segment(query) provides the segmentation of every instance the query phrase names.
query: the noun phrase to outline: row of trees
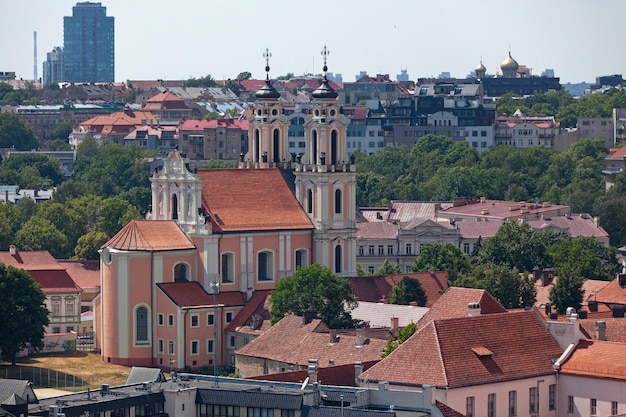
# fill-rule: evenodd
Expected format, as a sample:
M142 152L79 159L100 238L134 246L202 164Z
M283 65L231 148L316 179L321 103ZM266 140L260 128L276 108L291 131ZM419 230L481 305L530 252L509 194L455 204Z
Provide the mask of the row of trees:
M372 155L357 152L355 157L358 169L357 184L357 206L383 206L391 200L449 201L456 197L471 198L485 197L496 200L540 202L569 205L574 213L588 213L600 219L600 223L610 235L612 246L626 245L626 173L618 173L616 186L606 191L603 173L603 159L608 153L603 140L586 138L576 142L566 151L561 153L540 147L519 149L502 145L494 147L480 154L464 142L455 142L444 136L426 135L410 148L399 146L387 147Z

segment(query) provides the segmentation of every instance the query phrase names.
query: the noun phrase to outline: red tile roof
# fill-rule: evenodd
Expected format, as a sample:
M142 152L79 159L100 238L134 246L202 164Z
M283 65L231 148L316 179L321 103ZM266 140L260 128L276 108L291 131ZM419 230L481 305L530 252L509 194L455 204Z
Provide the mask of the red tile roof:
M626 157L626 147L621 147L619 148L612 148L611 147L610 152L605 158L606 159L615 159L624 160L624 157Z
M412 385L432 384L439 387L455 388L528 378L553 373L552 361L561 355L562 351L533 310L507 313L441 320L435 320L419 330L387 357L362 374L361 379L367 378L371 381L386 381L393 384Z
M246 119L239 120L235 119L218 119L216 120L186 120L179 126L179 131L198 131L206 129L214 129L219 127L223 127L229 129L235 129L248 130L248 120Z
M599 320L605 323L605 335L606 341L626 344L626 318L616 318L612 317L612 312L608 311L603 313L588 313L588 319L578 319L582 331L587 335L589 339L598 340L596 336L596 327Z
M121 250L154 251L168 250L195 249L195 246L184 232L180 228L176 222L172 220L132 220L114 236L107 242L100 247L103 248L109 247Z
M303 317L288 315L278 322L257 338L236 351L236 355L268 359L291 364L306 364L309 359L317 359L320 366L332 363L338 365L353 364L358 361L362 362L378 360L387 341L380 339L369 339L359 347L355 346L356 336L342 334L335 343L330 343L330 336L328 328L320 319L314 319L308 324L303 324Z
M609 281L586 279L583 283L583 305L586 306L589 299L593 299L596 293L609 284ZM539 278L535 283L535 288L537 289L535 306L540 306L549 303L549 293L554 284L556 283L557 277L555 277L551 283L544 286Z
M47 251L22 251L16 250L16 254L12 255L7 251L0 252L0 263L29 271L40 270L65 270L52 255Z
M506 313L507 311L502 305L485 290L481 289L476 289L456 287L449 287L439 298L427 313L422 318L418 324L418 328L426 326L430 321L443 319L468 317L468 304L473 303L480 303L481 315L487 315L501 313Z
M270 327L269 309L264 308L269 298L270 291L255 291L251 299L247 301L245 305L238 313L225 329L225 331L230 332L242 331L248 333L261 334ZM250 320L255 313L262 319L260 327L255 329L250 327ZM241 329L245 326L248 329Z
M43 270L31 270L30 274L36 282L40 284L41 288L44 293L57 293L78 292L82 292L82 289L76 284L65 270L41 271Z
M595 300L601 303L622 304L626 304L626 287L619 286L619 279L614 279L601 289L595 293Z
M626 380L626 351L624 343L618 343L602 341L593 341L581 340L569 358L562 364L560 372L564 374L614 379L622 380Z
M353 277L347 278L352 286L355 295L360 301L375 302L380 302L383 298L388 300L392 287L400 283L405 276L419 281L427 296L427 302L426 306L430 307L439 299L441 292L447 288L447 272L437 271L439 272L428 272L397 274L377 276L373 276Z
M83 289L96 289L100 287L100 264L99 260L90 261L90 260L77 261L67 260L60 260L59 262L66 270L75 283Z
M187 282L180 282L160 283L156 284L173 303L182 308L186 308L210 306L214 306L214 299L213 295L205 291L201 284L196 281L191 281ZM218 293L218 304L225 306L241 306L245 302L242 297L241 293L238 292Z
M275 230L313 230L313 225L291 191L279 169L275 168L267 169L200 169L196 172L202 181L202 194L204 211L210 214L213 230L225 232Z
M142 125L142 123L148 123L152 120L156 120L156 117L150 112L126 110L106 115L97 116L81 123L79 125L84 129L94 133L106 134L111 133L128 133L133 129Z
M436 399L435 404L435 405L439 410L443 416L444 417L465 417L465 415L455 410L443 403L437 400Z

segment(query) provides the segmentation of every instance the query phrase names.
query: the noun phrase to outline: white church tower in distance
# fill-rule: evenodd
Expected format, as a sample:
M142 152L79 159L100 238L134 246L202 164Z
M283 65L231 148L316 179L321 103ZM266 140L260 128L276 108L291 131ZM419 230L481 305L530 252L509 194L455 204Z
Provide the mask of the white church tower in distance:
M356 230L355 226L356 204L356 168L346 150L347 127L349 120L340 110L337 99L338 95L328 82L326 62L329 52L325 45L322 54L324 60L322 84L312 94L313 99L311 112L305 119L305 136L306 144L305 153L297 158L295 165L295 185L297 198L315 226L313 237L314 261L330 267L338 276L356 276Z

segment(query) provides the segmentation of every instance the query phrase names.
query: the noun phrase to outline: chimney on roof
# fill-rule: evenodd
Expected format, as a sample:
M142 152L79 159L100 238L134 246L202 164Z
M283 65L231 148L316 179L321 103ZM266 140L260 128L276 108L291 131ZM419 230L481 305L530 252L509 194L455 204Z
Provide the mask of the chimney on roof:
M597 321L595 327L596 340L605 341L607 340L606 333L606 322L602 321Z
M399 318L397 317L391 317L391 324L390 329L392 337L395 338L397 334L399 327Z
M306 325L311 323L313 319L314 319L317 317L317 313L315 310L307 309L309 310L305 310L303 314L303 325Z
M362 347L365 342L364 332L363 329L356 329L356 336L355 347L359 348Z
M332 344L338 342L337 331L332 329L329 332L329 343Z
M473 317L480 316L481 314L481 310L480 303L474 302L470 303L468 303L468 315L469 317Z
M354 366L355 382L355 386L359 386L360 384L359 378L362 372L362 363L360 362L355 362Z
M15 245L10 245L9 247L9 251L11 256L16 256L17 252L17 250Z
M620 287L625 287L626 285L626 274L622 273L619 273L618 276L618 283Z
M309 378L309 382L312 383L317 383L318 361L317 359L309 359L308 362L308 367L307 367Z
M409 306L416 307L418 306L417 301L410 301L409 304Z

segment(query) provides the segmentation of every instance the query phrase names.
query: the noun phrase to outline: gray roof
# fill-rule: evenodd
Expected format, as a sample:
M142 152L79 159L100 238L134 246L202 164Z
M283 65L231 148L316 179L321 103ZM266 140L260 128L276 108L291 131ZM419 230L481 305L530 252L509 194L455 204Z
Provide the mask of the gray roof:
M395 412L383 411L377 411L362 409L356 409L336 407L316 407L304 406L302 410L301 417L394 417L396 416Z
M161 369L156 368L136 367L132 367L126 382L126 385L148 382L161 382L166 380L161 370Z
M30 382L26 380L8 379L0 379L0 404L5 404L5 401L9 399L13 394L17 394L20 398L25 398L31 394L34 396L33 401L37 400L32 390Z
M196 400L197 402L205 404L224 405L235 405L249 407L255 407L270 408L292 410L298 410L302 407L303 398L302 394L274 393L266 392L262 392L255 389L239 391L229 390L219 390L199 389Z

